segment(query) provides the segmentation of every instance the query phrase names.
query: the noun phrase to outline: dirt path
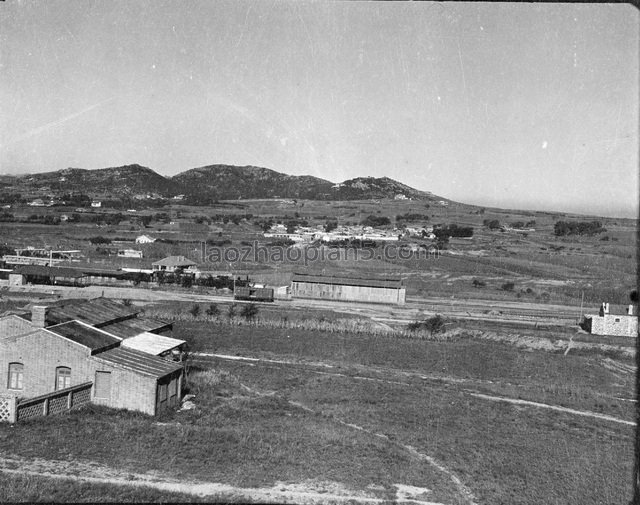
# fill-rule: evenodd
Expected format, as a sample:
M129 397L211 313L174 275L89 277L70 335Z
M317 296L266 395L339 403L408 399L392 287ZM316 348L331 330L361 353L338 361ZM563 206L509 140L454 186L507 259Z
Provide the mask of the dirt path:
M343 426L383 439L388 443L397 447L407 452L416 459L427 463L446 475L453 483L461 497L470 505L476 505L476 499L472 492L463 483L460 478L447 468L430 456L420 452L413 447L390 439L387 435L369 429L346 421L336 417L332 417L333 421ZM288 403L305 411L312 414L317 415L321 413L300 402L296 401L288 400ZM271 396L277 394L276 390L266 393L257 391L243 384L240 384L244 389L255 394L262 396ZM413 487L413 489L426 489ZM395 485L397 487L402 485Z
M605 420L632 426L636 426L635 422L628 421L604 414L588 411L581 411L565 407L558 406L536 402L518 399L488 395L465 390L469 395L479 398L491 401L504 402L512 404L532 406L535 407L549 409L566 413Z
M302 483L291 483L277 482L271 487L249 488L232 486L227 484L197 481L181 481L159 473L132 474L92 462L86 463L75 461L31 459L4 456L0 458L0 472L19 476L29 475L57 479L78 481L90 483L153 488L160 491L179 493L206 498L211 497L218 501L252 501L264 503L282 503L311 504L332 502L339 503L387 503L391 501L421 505L445 505L441 503L428 500L429 489L397 484L390 489L375 486L371 486L365 490L352 490L336 482L308 480ZM389 497L389 491L396 493L393 499Z
M483 394L470 389L462 389L463 392L477 398L492 401L502 401L515 404L541 408L608 421L635 426L635 422L625 420L604 414L588 411L584 411L543 403L506 397ZM288 360L273 360L248 357L208 353L198 353L197 356L208 357L244 362L273 364L293 366L334 368L332 364L321 363L311 363ZM410 378L418 378L424 380L435 380L452 384L472 384L482 383L493 384L495 382L477 379L464 379L433 374L425 374L414 372L394 371L394 373ZM351 375L323 370L309 370L314 373L346 378L354 380L365 380L407 386L416 386L412 383L380 378L355 375ZM381 372L373 367L360 366L365 370L376 372Z

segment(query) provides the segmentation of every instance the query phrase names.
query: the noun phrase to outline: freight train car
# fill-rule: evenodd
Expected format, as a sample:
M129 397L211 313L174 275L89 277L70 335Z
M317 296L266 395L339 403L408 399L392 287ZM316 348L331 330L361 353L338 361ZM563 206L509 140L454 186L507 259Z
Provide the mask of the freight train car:
M270 302L274 302L274 292L273 288L243 287L236 286L234 293L234 299L239 300L257 301Z

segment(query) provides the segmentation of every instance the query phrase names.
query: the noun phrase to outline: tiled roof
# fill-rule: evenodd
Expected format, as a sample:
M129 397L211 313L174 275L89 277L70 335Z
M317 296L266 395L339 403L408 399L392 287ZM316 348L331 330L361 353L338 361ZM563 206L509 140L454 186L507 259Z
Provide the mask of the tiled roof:
M136 350L123 347L117 347L93 356L92 359L134 371L138 373L158 378L160 378L182 369L182 365Z
M293 275L292 282L298 282L313 283L333 285L343 285L369 287L390 288L396 289L402 287L402 279L398 277L378 279L372 279L352 278L344 276L327 276L308 274L294 273Z
M100 326L102 329L122 338L129 338L144 332L152 332L164 329L170 329L172 323L156 320L149 318L137 317L130 319Z
M70 321L46 328L49 331L78 343L91 349L91 355L120 345L121 339L88 325L78 321Z
M185 267L198 265L196 263L183 256L170 256L163 259L153 263L153 265L157 265L171 267Z
M75 269L63 267L56 267L36 265L23 265L14 269L13 273L25 275L55 277L69 277L78 278L83 277L83 273Z
M133 317L142 310L138 308L125 306L120 303L104 298L95 298L88 300L72 300L65 303L50 307L47 314L47 320L48 324L58 324L56 323L77 319L94 326L100 327L106 323Z
M126 348L138 350L153 355L159 355L165 352L173 349L185 344L185 341L150 333L143 333L123 340L121 346Z

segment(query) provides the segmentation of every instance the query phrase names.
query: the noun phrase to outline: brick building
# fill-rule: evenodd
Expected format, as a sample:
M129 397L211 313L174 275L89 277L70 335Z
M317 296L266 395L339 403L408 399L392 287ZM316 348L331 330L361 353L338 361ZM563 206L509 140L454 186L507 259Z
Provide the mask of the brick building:
M178 407L181 397L183 374L182 358L185 342L160 334L171 332L171 324L141 316L141 309L103 298L86 300L66 300L45 306L33 305L30 312L10 315L0 318L0 397L8 395L18 398L18 403L58 391L86 384L90 387L90 401L106 406L136 410L153 415L166 407Z
M74 320L43 328L29 328L27 332L20 333L26 328L10 323L5 324L7 332L0 336L0 388L0 394L13 395L24 400L89 382L92 383L91 401L96 404L139 411L152 415L159 413L162 409L179 406L182 388L183 368L181 364L154 356L150 354L121 346L122 339L112 334L82 322Z
M402 305L405 303L406 291L401 279L397 277L380 279L372 279L354 278L343 276L327 276L308 274L294 273L292 280L290 293L293 298L308 298L328 300L394 304Z
M584 316L584 320L582 326L585 330L597 335L638 337L638 314L636 305L630 305L626 308L616 307L610 307L610 303L602 303L598 315L592 315L588 314Z

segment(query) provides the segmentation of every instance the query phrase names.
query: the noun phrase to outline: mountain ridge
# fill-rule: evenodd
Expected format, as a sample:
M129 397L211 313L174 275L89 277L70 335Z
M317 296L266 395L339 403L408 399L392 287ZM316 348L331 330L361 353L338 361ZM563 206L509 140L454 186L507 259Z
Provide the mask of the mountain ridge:
M167 197L181 195L195 204L207 204L216 200L281 198L319 200L359 200L402 197L417 199L444 199L425 191L421 191L387 177L358 177L338 183L310 175L289 175L266 167L219 164L208 165L189 169L172 176L164 176L147 167L137 164L130 164L116 167L89 169L71 167L55 171L18 175L4 175L0 177L0 190L22 192L45 192L60 193L81 192L97 195L104 193L114 196L131 196L145 194Z

